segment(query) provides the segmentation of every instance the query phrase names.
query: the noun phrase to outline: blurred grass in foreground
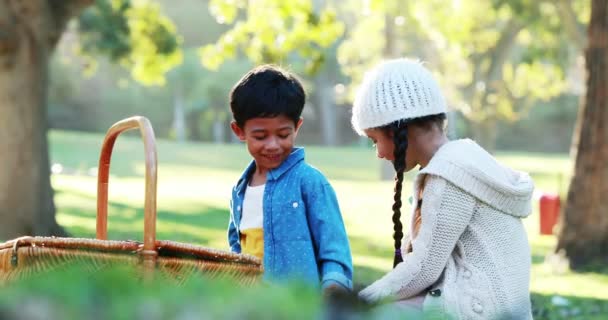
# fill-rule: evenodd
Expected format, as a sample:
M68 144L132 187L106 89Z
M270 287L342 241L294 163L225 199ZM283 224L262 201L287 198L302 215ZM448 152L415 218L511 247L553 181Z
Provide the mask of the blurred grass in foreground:
M136 269L126 267L100 270L93 275L82 270L86 269L77 265L70 268L51 272L12 284L8 287L0 288L0 318L5 319L218 319L309 319L316 318L322 313L319 296L310 288L298 285L265 287L257 286L243 288L228 280L212 280L194 276L181 286L176 285L173 281L160 277L148 282L141 282Z

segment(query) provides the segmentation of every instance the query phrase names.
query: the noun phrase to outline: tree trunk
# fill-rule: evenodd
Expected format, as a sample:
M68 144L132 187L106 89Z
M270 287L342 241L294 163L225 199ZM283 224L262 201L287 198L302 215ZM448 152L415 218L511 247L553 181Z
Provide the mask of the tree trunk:
M604 129L608 121L608 0L592 0L591 18L588 29L588 46L586 51L587 93L580 110L572 149L575 159L574 174L571 181L566 204L562 217L557 252L564 252L570 263L571 268L580 269L597 262L603 263L608 262L608 199L606 195L608 191L608 129Z
M329 72L330 72L327 67L321 68L314 80L315 86L314 94L318 112L318 118L320 122L321 134L322 132L323 145L330 146L336 146L339 140L337 125L337 112L335 103L333 86ZM319 15L326 1L322 0L313 0L313 12Z
M490 95L497 94L500 89L503 85L503 74L502 70L510 55L514 47L517 36L525 26L523 23L512 18L502 30L499 38L495 45L483 53L475 54L471 55L470 60L473 67L473 71L471 81L465 86L461 88L464 97L464 101L470 102L471 111L462 115L469 120L472 125L473 137L476 141L490 152L495 150L496 144L496 133L495 127L500 116L495 103L490 103L488 99ZM454 126L453 125L448 122L448 126ZM452 135L456 132L452 131Z
M190 110L186 118L186 126L188 130L188 136L189 140L196 141L202 141L201 132L200 119L201 115L201 111L197 109L194 110Z
M83 0L75 1L11 0L0 0L0 222L0 240L5 240L24 235L50 235L65 236L65 231L55 222L55 208L53 200L53 191L51 187L47 135L47 116L46 103L48 79L47 75L49 56L66 24L69 17L92 2Z
M585 45L587 40L586 38L584 26L579 22L576 14L572 7L572 0L558 0L553 2L558 12L560 18L565 28L566 33L571 41L581 50L585 48Z
M336 146L338 141L337 118L337 111L334 102L333 87L330 81L327 69L323 68L317 75L315 78L315 99L318 106L321 129L323 141L323 145L330 146Z
M212 129L213 142L219 144L225 142L226 130L227 127L225 121L225 117L223 117L221 112L217 111L214 116L213 124Z
M184 92L183 87L181 83L181 79L178 79L176 87L174 90L173 131L174 129L175 137L176 141L182 143L186 141L186 128L184 98Z

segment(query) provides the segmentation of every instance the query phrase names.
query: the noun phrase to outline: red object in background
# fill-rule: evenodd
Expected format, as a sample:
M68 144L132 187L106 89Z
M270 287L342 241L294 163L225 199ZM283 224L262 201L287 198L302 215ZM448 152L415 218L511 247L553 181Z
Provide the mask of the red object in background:
M557 224L559 216L560 210L560 199L558 195L554 194L543 194L540 198L540 235L549 235L553 234L553 227Z

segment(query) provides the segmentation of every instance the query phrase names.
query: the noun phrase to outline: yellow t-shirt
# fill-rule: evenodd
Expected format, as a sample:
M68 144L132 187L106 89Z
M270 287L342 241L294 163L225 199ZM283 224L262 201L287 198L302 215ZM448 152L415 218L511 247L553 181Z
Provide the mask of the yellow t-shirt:
M241 230L240 236L241 248L242 253L253 255L263 260L264 249L264 245L263 228L252 228L250 229Z
M243 214L240 227L241 252L253 255L263 259L264 244L263 229L263 198L265 187L265 185L260 185L258 186L248 186L245 192L243 203Z

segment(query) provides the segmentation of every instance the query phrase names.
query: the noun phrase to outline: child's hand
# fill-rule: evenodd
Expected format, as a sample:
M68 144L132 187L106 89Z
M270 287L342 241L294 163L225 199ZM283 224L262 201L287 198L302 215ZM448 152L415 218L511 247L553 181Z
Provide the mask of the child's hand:
M322 288L323 296L326 297L337 296L345 294L350 292L350 290L349 290L343 286L337 283L332 283Z
M367 313L375 307L375 304L371 304L359 298L356 293L338 284L327 285L323 290L324 309L325 315L322 319L351 319L366 318Z
M382 278L359 292L358 296L363 300L370 303L379 302L379 301L387 298L391 294L391 290L383 283Z

